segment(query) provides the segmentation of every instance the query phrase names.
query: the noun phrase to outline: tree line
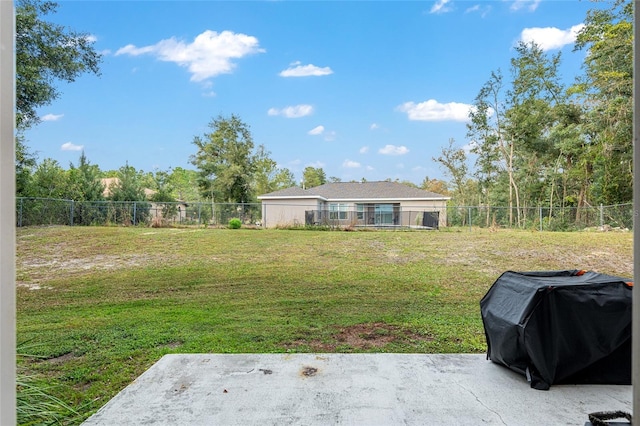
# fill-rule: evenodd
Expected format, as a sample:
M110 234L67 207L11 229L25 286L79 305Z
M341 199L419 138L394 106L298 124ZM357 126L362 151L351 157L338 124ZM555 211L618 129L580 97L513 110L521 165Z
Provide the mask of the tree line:
M510 206L510 224L519 224L527 208L541 206L552 215L554 210L571 207L581 210L597 204L611 205L631 202L633 177L632 156L632 88L633 50L632 1L615 0L605 9L590 9L575 44L575 50L586 52L582 73L571 85L565 86L559 71L562 60L561 53L550 54L534 43L519 43L507 74L495 69L475 97L467 126L467 140L470 151L458 147L452 138L434 160L440 164L450 181L426 178L418 185L407 181L403 183L452 197L452 203L458 205ZM289 169L278 166L265 146L254 143L249 126L236 115L214 117L209 124L209 131L193 139L194 153L189 159L195 170L180 168L150 172L136 170L127 164L117 170L102 171L82 153L77 164L64 168L53 159L39 161L29 151L22 132L38 123L37 108L50 103L60 95L52 83L59 80L71 82L84 72L99 74L100 54L95 51L89 37L45 21L44 17L56 10L56 3L33 0L19 0L17 4L16 29L17 75L16 79L17 119L16 175L18 196L74 199L78 201L109 199L116 201L200 201L244 203L256 202L259 195L298 185L307 188L341 180L326 175L322 168L306 167L299 183ZM113 187L106 191L101 178L119 177Z
M435 161L439 162L451 179L454 201L463 205L509 205L511 225L521 223L526 208L538 206L548 208L550 218L555 209L571 207L580 212L598 204L611 205L631 202L632 198L633 168L632 159L633 143L632 124L633 102L633 2L616 0L606 9L589 10L584 28L579 32L574 50L586 52L582 74L568 87L564 87L559 70L561 54L547 54L535 43L519 43L511 60L509 73L506 77L500 70L493 71L476 96L470 116L467 136L476 158L472 173L467 168L467 153L452 140Z

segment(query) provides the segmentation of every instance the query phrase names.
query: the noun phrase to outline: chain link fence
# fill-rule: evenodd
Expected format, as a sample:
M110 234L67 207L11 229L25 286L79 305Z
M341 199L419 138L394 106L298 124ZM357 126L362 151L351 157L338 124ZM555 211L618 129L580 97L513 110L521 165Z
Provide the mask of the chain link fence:
M188 225L208 225L212 226L227 225L230 219L238 218L246 225L260 223L261 208L260 204L211 203L199 203L124 202L101 201L81 202L70 200L39 198L16 198L16 223L18 227L46 225L88 225L155 226Z
M261 221L261 203L191 203L121 202L103 201L81 202L69 200L38 198L16 198L16 223L18 227L46 225L109 225L132 226L160 226L189 225L226 226L231 218L238 218L246 225L259 225ZM485 206L450 206L446 208L446 215L440 222L441 228L446 217L446 227L493 228L533 229L544 231L568 231L596 227L615 229L633 229L633 203L607 206L591 206L580 208L552 208L544 207L516 208ZM419 225L416 227L437 228L437 224L427 223L421 212L400 212L397 225ZM312 224L324 224L332 219L328 213L317 212L318 216L311 219ZM359 217L359 212L346 212L355 220L368 219Z
M495 228L534 229L542 231L569 231L597 227L605 229L633 229L633 203L605 206L590 206L579 208L561 208L535 207L515 209L506 207L474 206L447 207L447 226L466 227Z

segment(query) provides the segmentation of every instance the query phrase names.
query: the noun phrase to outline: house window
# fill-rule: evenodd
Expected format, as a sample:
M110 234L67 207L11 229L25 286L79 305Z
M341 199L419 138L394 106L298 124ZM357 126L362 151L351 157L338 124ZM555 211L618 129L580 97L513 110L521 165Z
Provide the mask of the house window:
M363 204L356 204L356 208L357 218L359 220L364 220L365 205Z
M337 203L329 203L329 220L347 220L347 204Z

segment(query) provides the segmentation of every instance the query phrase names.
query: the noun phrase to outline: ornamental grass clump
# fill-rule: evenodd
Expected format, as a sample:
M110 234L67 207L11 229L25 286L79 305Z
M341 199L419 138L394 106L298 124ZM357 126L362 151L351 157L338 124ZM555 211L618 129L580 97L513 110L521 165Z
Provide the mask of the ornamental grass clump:
M241 228L242 222L237 218L233 218L229 220L229 228L233 229L237 229Z
M65 424L65 420L73 421L79 419L79 413L53 394L57 385L52 385L47 378L34 375L27 372L24 363L38 358L38 357L22 353L27 346L23 344L18 344L18 349L17 357L18 365L16 371L16 406L17 424L22 425L42 425Z

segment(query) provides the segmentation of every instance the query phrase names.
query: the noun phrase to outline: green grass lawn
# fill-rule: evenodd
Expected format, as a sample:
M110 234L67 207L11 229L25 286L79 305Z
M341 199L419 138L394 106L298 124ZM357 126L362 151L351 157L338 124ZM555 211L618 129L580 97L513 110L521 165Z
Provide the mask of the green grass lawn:
M55 385L50 392L81 412L68 423L79 423L167 353L327 352L480 353L486 349L478 302L503 271L585 269L632 278L632 233L596 232L555 233L475 230L344 232L277 230L169 229L101 227L48 227L17 229L17 341L32 357L20 361L27 371Z

